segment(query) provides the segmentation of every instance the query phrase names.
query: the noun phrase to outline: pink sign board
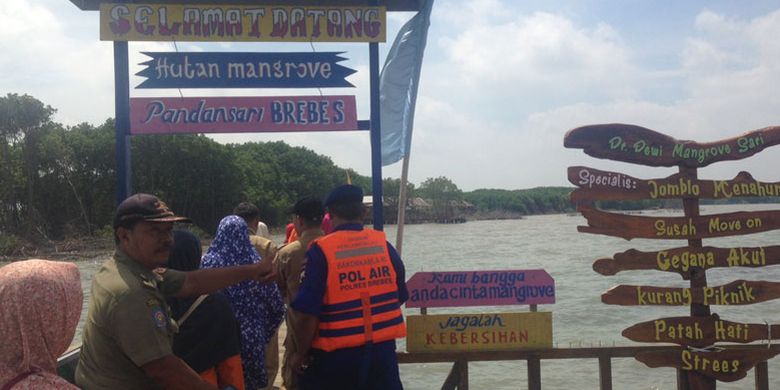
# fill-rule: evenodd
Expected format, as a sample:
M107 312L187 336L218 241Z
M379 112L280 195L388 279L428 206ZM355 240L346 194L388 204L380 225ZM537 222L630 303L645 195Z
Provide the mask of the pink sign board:
M130 106L131 134L218 133L255 132L331 131L357 130L356 104L354 96L265 96L263 97L199 97L131 98Z
M533 270L500 270L445 272L417 272L407 282L407 288L409 292L409 298L406 303L406 308L421 307L429 308L438 307L487 306L541 304L551 304L555 302L555 288L553 279L543 268Z

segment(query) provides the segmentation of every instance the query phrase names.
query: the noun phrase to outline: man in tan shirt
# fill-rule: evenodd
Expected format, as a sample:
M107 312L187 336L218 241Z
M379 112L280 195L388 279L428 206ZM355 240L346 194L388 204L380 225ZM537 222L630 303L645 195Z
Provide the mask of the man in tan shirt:
M300 285L301 275L305 260L305 254L311 242L322 235L320 227L323 217L324 209L320 200L311 197L307 197L297 201L293 208L293 223L299 238L280 249L276 257L277 277L277 283L288 306L296 296ZM292 327L294 312L288 309L286 317L287 333L284 343L285 349L282 366L283 386L289 390L298 390L297 375L293 372L290 362L297 349L297 344Z
M113 223L116 246L116 251L112 259L107 260L93 278L88 312L83 331L83 342L76 374L76 383L80 388L121 390L148 389L218 389L205 381L182 360L172 353L172 341L178 325L172 319L166 300L167 296L188 297L209 293L248 279L268 282L274 280L273 269L269 261L249 265L182 272L158 268L166 265L173 241L172 230L174 222L189 222L187 218L175 215L164 202L150 194L135 194L123 201L117 208Z
M242 202L234 209L233 213L246 221L249 231L250 241L263 259L274 259L276 252L276 246L274 242L268 238L258 235L257 229L260 222L260 209L255 205L248 202Z

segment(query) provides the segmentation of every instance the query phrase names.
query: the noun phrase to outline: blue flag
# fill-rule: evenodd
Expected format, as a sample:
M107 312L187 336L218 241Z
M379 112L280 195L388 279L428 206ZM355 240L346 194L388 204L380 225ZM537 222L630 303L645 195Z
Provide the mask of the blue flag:
M434 0L422 0L423 4L421 10L401 28L389 52L380 76L380 113L382 165L390 165L400 160L407 155L410 149L415 107L423 56L426 44L431 11Z

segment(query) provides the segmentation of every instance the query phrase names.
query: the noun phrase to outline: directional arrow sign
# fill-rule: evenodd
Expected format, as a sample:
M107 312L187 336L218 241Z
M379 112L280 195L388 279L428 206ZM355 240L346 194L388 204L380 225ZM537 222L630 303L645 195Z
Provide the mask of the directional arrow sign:
M680 174L675 174L666 178L654 179L640 179L617 172L603 171L581 166L568 167L568 180L579 187L571 193L570 197L573 202L604 200L678 199L685 198L695 198L730 199L736 197L755 197L780 196L780 182L761 182L756 180L747 172L740 172L733 180L699 180L686 177Z
M638 353L634 358L652 368L661 367L668 367L679 368L685 371L695 371L724 382L731 382L739 380L745 377L747 372L760 362L765 361L777 355L780 351L765 349L767 350L750 349L746 350L730 349L721 351L705 352L698 352L685 349L678 351L646 352Z
M714 314L708 317L670 317L639 323L625 329L621 334L625 337L636 342L666 342L689 346L704 347L720 342L750 343L754 341L767 340L771 334L771 339L780 339L780 325L772 325L752 323L739 323L722 320Z
M721 286L696 288L683 288L661 287L630 285L619 285L614 287L602 294L602 302L608 304L632 306L657 305L666 306L688 306L692 304L715 305L748 305L780 298L780 282L738 280Z
M578 226L578 231L588 233L601 234L629 239L636 238L665 239L695 239L749 234L780 229L780 210L769 211L741 212L708 215L695 217L653 217L629 215L600 211L592 207L580 206L579 210L588 222L588 226Z
M602 124L575 128L565 135L564 146L568 148L580 148L593 157L653 166L673 166L682 165L690 167L703 167L715 162L744 159L757 153L768 147L780 144L780 127L769 127L749 132L734 138L707 143L698 143L693 141L679 140L643 127L624 124Z
M596 260L593 265L594 270L603 275L613 275L620 271L631 270L655 270L680 273L685 279L689 278L691 268L696 267L704 269L723 267L759 267L780 264L780 246L720 248L707 246L705 247L681 247L652 252L645 252L634 249L615 254L612 258L604 258Z

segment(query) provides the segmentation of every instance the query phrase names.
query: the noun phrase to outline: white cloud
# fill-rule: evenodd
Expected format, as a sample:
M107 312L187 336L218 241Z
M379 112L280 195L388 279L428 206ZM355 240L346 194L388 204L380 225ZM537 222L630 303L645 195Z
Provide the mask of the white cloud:
M629 92L622 87L635 75L635 70L630 61L630 53L615 30L604 24L588 29L575 26L572 21L560 15L539 12L531 15L521 15L503 24L484 24L469 26L454 38L443 38L440 43L445 50L458 78L469 87L497 89L506 93L511 90L533 89L537 91L558 91L579 88L591 95L622 95Z
M718 2L708 3L709 9L689 11L686 33L671 28L659 19L654 34L665 34L659 42L682 42L679 51L653 49L654 39L637 40L636 31L625 25L608 23L596 15L584 16L571 7L524 13L515 2L495 0L436 2L422 74L412 147L411 180L417 184L429 177L447 175L463 188L524 188L540 185L564 185L567 165L591 165L601 169L646 172L648 177L663 175L667 172L590 158L580 151L563 149L563 135L567 130L584 124L622 122L644 126L679 138L706 142L735 136L745 131L779 123L780 45L780 11L744 16L717 10ZM28 93L60 110L55 119L71 125L85 120L96 124L113 115L113 56L111 42L98 42L98 14L83 12L64 0L8 1L0 11L0 92ZM331 156L336 164L357 169L361 174L370 175L370 141L367 132L330 133L239 134L214 136L222 142L283 140ZM324 94L356 94L359 119L369 119L367 48L363 45L316 44L316 51L348 51L346 65L359 71L348 78L358 88L322 90ZM729 177L740 168L772 180L777 151L770 149L746 161L718 164L702 171L717 177ZM230 44L178 43L179 51L227 50L236 51L312 51L308 45ZM184 96L215 95L319 95L315 90L182 90ZM141 50L173 51L171 43L131 43L131 74L140 70ZM413 14L405 13L389 16L388 44L381 46L381 54L393 40L396 29ZM172 96L179 91L132 91L132 96ZM385 175L398 176L401 164L383 168ZM656 59L647 53L662 53L673 58ZM141 80L131 76L131 89Z
M113 80L113 72L111 43L97 41L97 20L94 21L95 39L87 41L79 39L78 35L66 21L67 17L78 11L76 7L64 2L56 8L43 1L6 2L0 9L0 50L3 54L0 58L0 92L28 93L57 109L56 120L71 124L84 121L101 122L107 118L106 112L113 113L113 101L101 97L113 95L113 82L106 85L106 80Z

